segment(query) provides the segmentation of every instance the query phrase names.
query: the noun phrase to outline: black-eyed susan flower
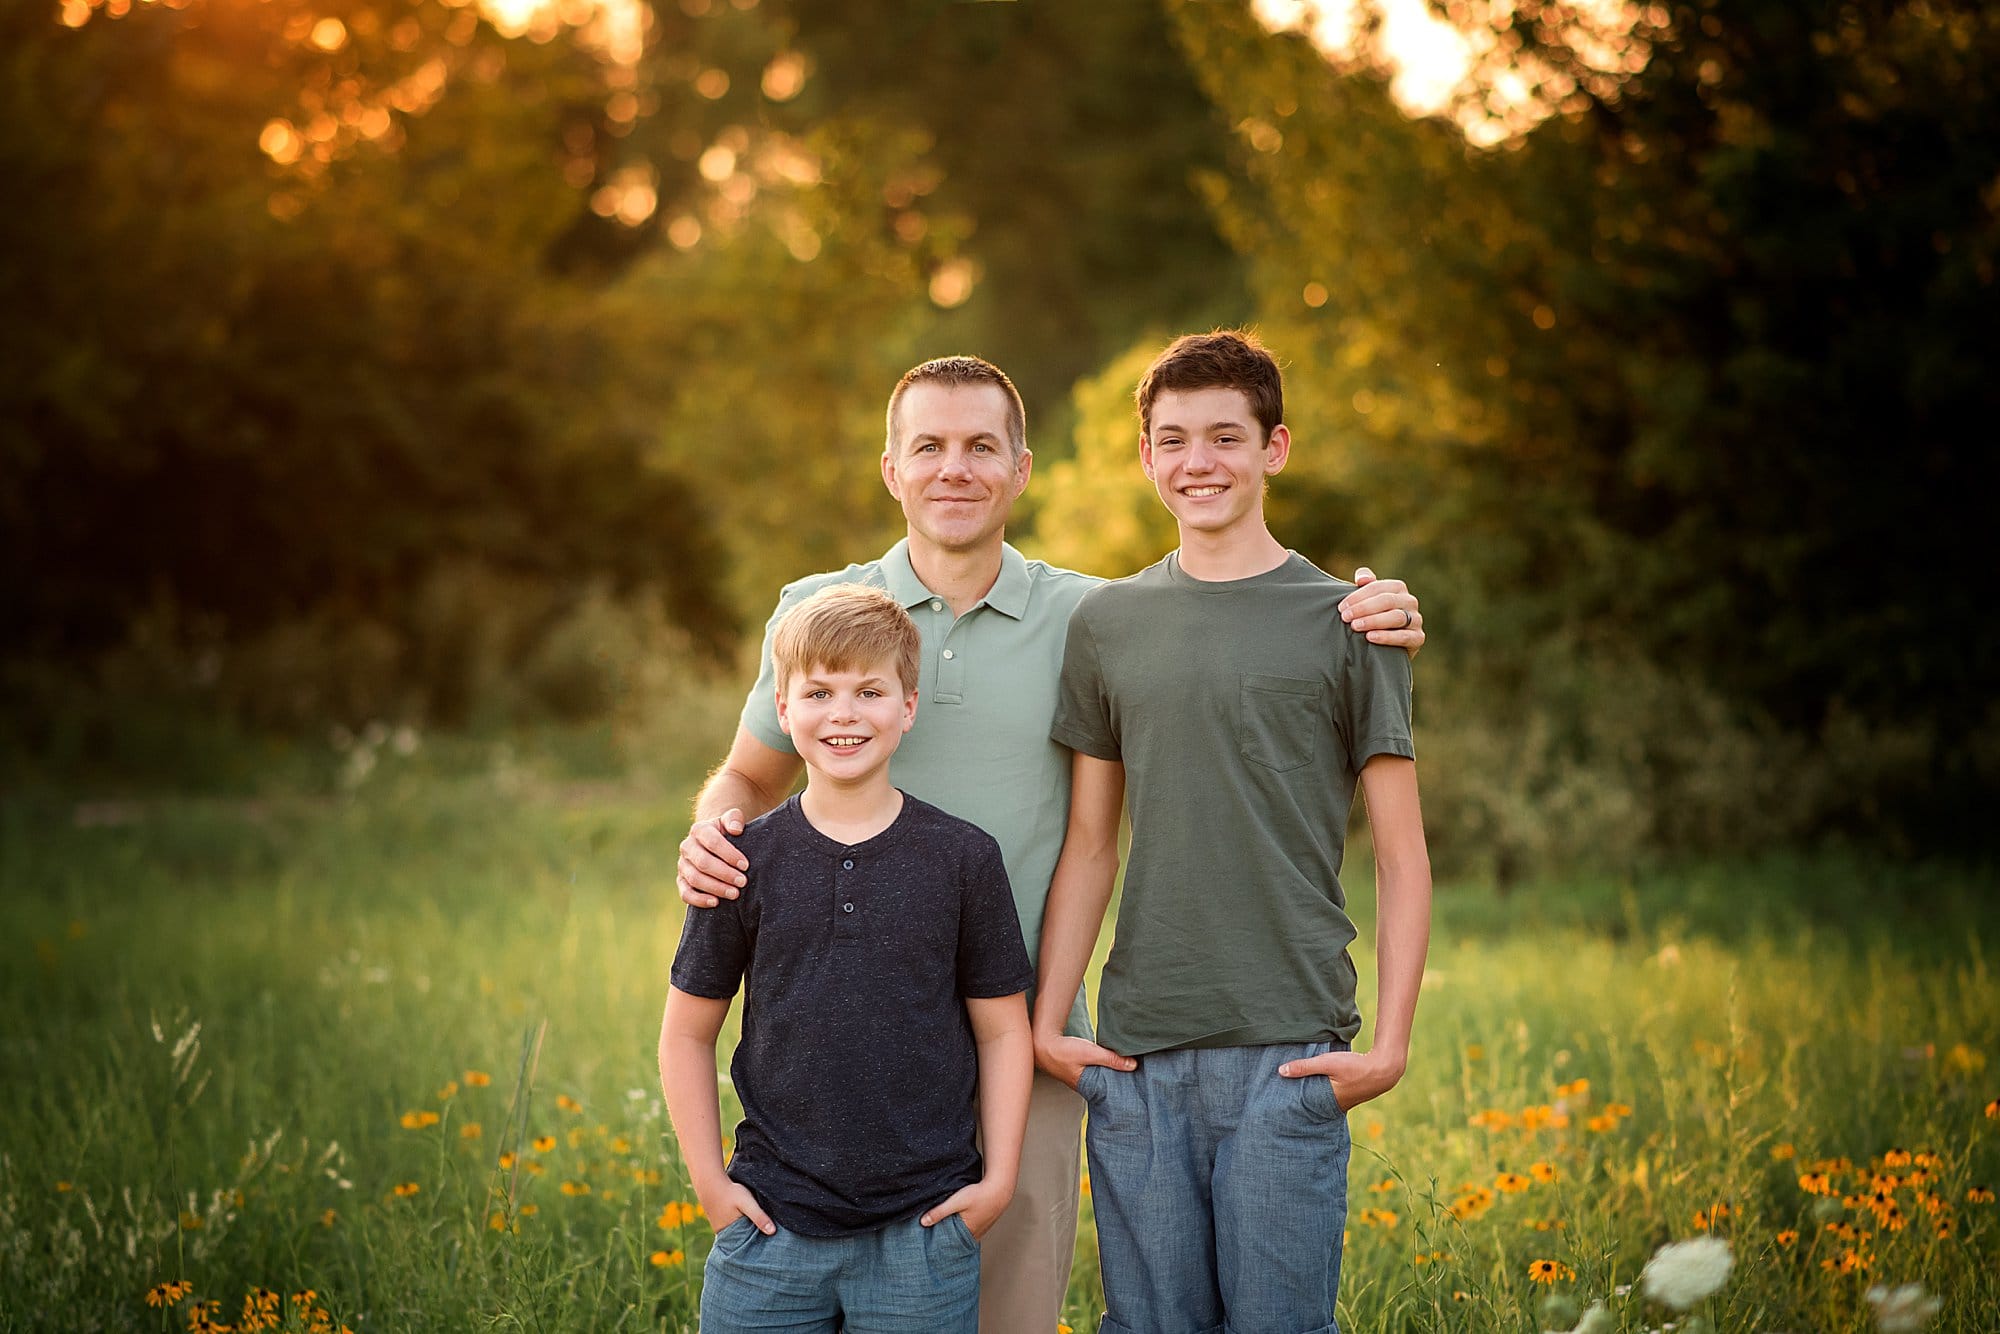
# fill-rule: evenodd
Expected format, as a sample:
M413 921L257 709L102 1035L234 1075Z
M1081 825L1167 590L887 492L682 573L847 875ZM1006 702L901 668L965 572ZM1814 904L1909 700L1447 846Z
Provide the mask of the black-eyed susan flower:
M556 1146L556 1138L552 1135L538 1135L530 1142L534 1151L539 1153L552 1151Z
M413 1197L419 1193L421 1189L420 1183L414 1182L397 1183L393 1188L394 1195L399 1198L408 1198Z
M401 1126L406 1129L422 1129L437 1124L440 1118L438 1113L427 1110L412 1110L406 1112L399 1118Z
M1798 1176L1797 1182L1801 1190L1809 1194L1826 1196L1834 1193L1829 1174L1823 1171L1809 1171Z
M1561 1281L1573 1280L1575 1276L1573 1269L1559 1261L1547 1259L1537 1259L1531 1261L1528 1267L1528 1276L1531 1281L1551 1285Z
M1514 1123L1512 1116L1504 1110L1495 1108L1486 1108L1469 1118L1469 1124L1477 1128L1483 1128L1491 1132L1498 1132L1511 1128Z
M649 1257L650 1263L655 1267L665 1267L676 1266L684 1263L686 1258L683 1250L677 1248L672 1250L664 1249L655 1251Z
M507 1230L508 1225L505 1211L495 1210L490 1213L487 1221L489 1229L497 1232Z
M1897 1168L1909 1166L1912 1161L1912 1155L1909 1151L1893 1148L1884 1152L1882 1159L1882 1165L1886 1168Z
M1519 1115L1519 1125L1525 1131L1534 1131L1555 1126L1560 1115L1554 1107L1549 1105L1535 1105L1523 1109Z
M520 1206L516 1212L517 1217L525 1218L535 1216L539 1211L538 1205L531 1203L527 1203Z
M1775 1237L1776 1244L1781 1247L1788 1248L1795 1244L1799 1234L1795 1229L1785 1229L1778 1232Z
M491 1076L486 1072L474 1069L467 1069L462 1076L464 1085L469 1088L482 1088L491 1085Z
M1454 1290L1452 1294L1452 1300L1455 1302L1470 1302L1472 1299L1471 1294L1463 1290Z
M621 1155L629 1154L632 1147L630 1141L622 1136L612 1138L609 1145L611 1152Z
M523 1164L524 1168L529 1174L539 1176L545 1172L545 1167L540 1161L530 1160Z
M499 1170L510 1170L516 1165L516 1155L510 1151L501 1152L498 1161Z
M1607 1133L1615 1129L1618 1124L1618 1117L1607 1113L1589 1117L1585 1123L1586 1129L1595 1133Z
M1616 1102L1605 1105L1604 1110L1606 1114L1616 1117L1629 1117L1633 1115L1633 1109L1630 1105Z
M179 1290L179 1286L174 1280L157 1284L147 1290L145 1296L146 1306L157 1308L177 1304L183 1294Z
M1969 1188L1966 1193L1966 1202L1972 1204L1992 1204L1995 1199L1995 1193L1993 1189L1983 1186L1974 1186Z
M585 1182L565 1180L558 1186L562 1194L571 1197L585 1196L591 1194L591 1186Z
M1559 1179L1559 1170L1553 1165L1544 1161L1538 1161L1529 1165L1528 1174L1534 1181L1544 1184L1552 1183Z
M578 1101L566 1094L557 1096L556 1102L559 1109L579 1115L583 1109Z
M1504 1172L1499 1174L1495 1181L1495 1185L1500 1192L1509 1194L1525 1192L1531 1185L1530 1179L1523 1174L1512 1172Z

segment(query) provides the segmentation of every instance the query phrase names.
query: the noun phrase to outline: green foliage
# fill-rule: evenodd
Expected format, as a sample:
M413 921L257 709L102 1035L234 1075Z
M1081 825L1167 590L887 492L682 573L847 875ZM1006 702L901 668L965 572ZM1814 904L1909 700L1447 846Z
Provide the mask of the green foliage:
M1233 244L1252 259L1259 322L1290 361L1299 449L1276 511L1290 538L1310 550L1362 551L1432 593L1442 643L1502 684L1482 702L1491 717L1522 718L1537 641L1609 644L1722 701L1726 723L1757 737L1774 723L1803 747L1843 715L1924 738L1932 768L1903 789L1825 806L1818 827L1868 825L1963 840L1977 836L1969 813L1993 780L1991 741L1961 745L1967 724L1992 731L1978 664L1994 658L1993 625L1967 601L1980 565L1976 431L2000 406L1981 362L1995 335L1994 260L2000 232L1988 194L2000 157L1994 84L1971 70L2000 45L1990 6L1738 3L1666 6L1648 64L1498 149L1473 149L1449 123L1405 117L1374 78L1340 73L1300 36L1274 36L1230 6L1175 6L1188 62L1244 137L1235 172L1212 175L1209 189ZM1520 24L1510 39L1529 54L1559 44L1553 29Z

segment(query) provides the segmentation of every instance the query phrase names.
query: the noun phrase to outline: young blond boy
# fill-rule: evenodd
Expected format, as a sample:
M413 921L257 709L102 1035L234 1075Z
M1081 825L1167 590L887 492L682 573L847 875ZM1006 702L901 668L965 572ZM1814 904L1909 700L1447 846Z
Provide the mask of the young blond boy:
M844 584L822 590L787 613L773 644L781 725L807 764L806 790L747 826L737 841L751 863L740 897L686 918L659 1041L662 1084L683 1155L716 1237L705 1268L700 1324L708 1334L756 1330L976 1331L980 1239L1007 1206L1014 1190L1033 1065L1024 994L1033 979L998 844L978 828L899 791L889 782L889 761L916 714L920 634L903 607L880 589ZM744 1113L725 1167L714 1061L717 1036L740 981L745 987L743 1030L731 1074Z

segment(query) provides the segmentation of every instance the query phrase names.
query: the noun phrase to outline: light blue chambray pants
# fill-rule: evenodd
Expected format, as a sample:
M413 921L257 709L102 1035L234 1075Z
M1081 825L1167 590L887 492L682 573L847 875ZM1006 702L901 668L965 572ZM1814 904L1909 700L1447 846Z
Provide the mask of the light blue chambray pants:
M780 1227L769 1237L741 1217L719 1231L705 1265L699 1317L702 1334L748 1334L752 1331L786 1331L793 1334L976 1334L979 1291L979 1245L961 1218L955 1214L926 1229L914 1217L860 1234L830 1238L803 1236Z
M1106 1304L1103 1334L1337 1334L1335 1315L1351 1143L1346 1119L1325 1076L1288 1079L1276 1073L1280 1063L1331 1051L1336 1044L1319 1042L1268 1046L1175 1049L1142 1056L1134 1073L1086 1066L1078 1085L1089 1107L1086 1137Z

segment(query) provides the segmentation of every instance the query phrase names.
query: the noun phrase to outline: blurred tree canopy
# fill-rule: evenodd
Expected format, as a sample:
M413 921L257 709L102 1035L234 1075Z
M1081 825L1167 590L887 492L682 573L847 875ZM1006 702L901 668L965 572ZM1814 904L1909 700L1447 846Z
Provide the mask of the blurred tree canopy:
M260 670L286 678L321 660L325 682L258 716L475 715L473 681L523 673L577 715L604 692L567 686L609 653L729 653L786 579L878 550L900 524L873 471L887 387L919 358L973 350L1009 368L1026 394L1040 466L1017 536L1040 553L1107 574L1155 557L1172 535L1136 468L1128 389L1153 348L1181 328L1255 322L1287 362L1296 459L1272 495L1281 535L1333 569L1363 560L1417 583L1435 631L1425 691L1454 768L1509 776L1465 797L1467 838L1530 846L1556 810L1638 846L1693 846L1881 820L1923 839L1972 812L1994 784L2000 725L1984 682L2000 649L1980 595L1983 451L2000 403L1989 361L2000 326L2000 16L1974 0L1656 0L1620 9L1532 0L1453 0L1426 13L1461 62L1427 92L1388 7L1295 0L968 4L936 0L268 0L9 0L0 12L0 162L18 203L0 217L0 613L13 655L84 664L168 619L219 652L282 641Z

